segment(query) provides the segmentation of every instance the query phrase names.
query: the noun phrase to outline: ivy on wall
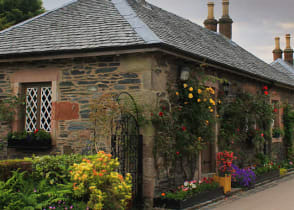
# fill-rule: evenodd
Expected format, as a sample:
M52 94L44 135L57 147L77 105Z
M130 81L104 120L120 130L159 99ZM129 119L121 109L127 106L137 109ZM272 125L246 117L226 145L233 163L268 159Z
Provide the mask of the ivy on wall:
M286 158L289 159L293 159L294 155L293 145L293 141L294 135L293 136L294 126L294 115L293 106L292 108L289 104L285 104L283 116L284 132L284 136L283 141L285 148Z
M219 142L218 140L220 150L231 150L243 157L239 157L239 161L247 162L246 158L249 157L241 150L250 149L254 149L255 153L267 153L269 156L271 152L271 145L272 139L270 130L272 121L274 116L272 105L270 103L270 99L266 90L266 93L259 94L255 96L248 93L237 93L234 98L229 98L225 96L222 99L223 103L219 107L218 111L220 116L220 121Z
M187 82L178 82L176 88L169 88L169 103L164 105L160 105L159 109L151 113L152 122L156 129L154 148L155 159L163 158L166 168L170 168L175 167L176 162L181 162L182 169L184 170L183 162L189 163L190 174L185 174L186 177L191 179L196 169L196 163L198 152L204 150L209 142L213 142L215 138L214 125L215 127L215 113L217 102L215 99L215 90L210 87L206 87L204 83L205 79L200 79L198 74L197 76L195 71Z

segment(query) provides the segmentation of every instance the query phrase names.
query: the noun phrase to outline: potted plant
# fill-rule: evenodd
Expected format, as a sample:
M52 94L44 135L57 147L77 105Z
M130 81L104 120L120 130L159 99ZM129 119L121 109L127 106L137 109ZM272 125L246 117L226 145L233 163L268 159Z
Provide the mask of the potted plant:
M33 132L29 132L25 131L21 132L17 132L9 133L7 137L8 143L8 147L12 148L25 149L49 149L51 146L51 137L50 133L40 129L40 130L37 129Z
M208 178L204 177L201 181L192 180L194 181L185 181L183 185L180 186L176 189L161 193L160 197L154 198L154 207L166 208L177 209L182 209L190 207L206 201L214 199L219 197L223 195L223 191L220 187L218 183L213 180L213 178Z
M284 135L284 131L282 129L278 128L273 128L272 133L272 137L275 138L279 138L283 136Z
M231 175L233 171L232 164L233 160L236 159L233 152L225 151L223 152L221 152L217 153L217 163L218 175L215 175L214 177L215 181L219 183L223 188L225 194L231 191Z

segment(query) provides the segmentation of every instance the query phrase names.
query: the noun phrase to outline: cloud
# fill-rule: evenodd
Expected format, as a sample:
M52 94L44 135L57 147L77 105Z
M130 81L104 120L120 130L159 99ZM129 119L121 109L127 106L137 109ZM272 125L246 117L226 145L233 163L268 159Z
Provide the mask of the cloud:
M279 25L282 29L287 30L293 30L294 28L294 22L289 22L285 23L279 23Z

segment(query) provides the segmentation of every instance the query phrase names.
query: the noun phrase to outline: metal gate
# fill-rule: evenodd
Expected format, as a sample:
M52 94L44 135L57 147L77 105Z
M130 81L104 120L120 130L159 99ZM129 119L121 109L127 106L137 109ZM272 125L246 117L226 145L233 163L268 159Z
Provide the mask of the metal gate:
M119 98L123 95L131 99L132 105L134 108L134 113L122 111L119 119L116 120L116 126L114 129L111 140L111 144L112 156L119 158L120 165L119 172L124 175L127 173L130 173L132 177L133 201L133 206L136 205L136 206L142 203L142 173L143 169L142 154L142 141L143 139L139 132L138 117L138 112L136 104L132 96L126 92L119 94L117 98L117 102L120 103L121 99Z

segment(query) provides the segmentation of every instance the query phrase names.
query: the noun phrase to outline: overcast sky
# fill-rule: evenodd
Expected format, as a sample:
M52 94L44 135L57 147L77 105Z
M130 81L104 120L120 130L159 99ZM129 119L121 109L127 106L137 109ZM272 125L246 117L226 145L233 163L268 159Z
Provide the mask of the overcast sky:
M281 37L281 48L285 49L285 34L289 33L294 37L294 0L230 0L230 15L234 22L233 25L233 40L241 46L258 57L269 63L272 62L272 51L274 47L274 37L279 36ZM202 25L207 16L207 5L208 0L146 0L150 3L188 19L200 25ZM58 7L71 0L43 0L45 9L49 10ZM215 2L215 16L217 19L221 17L222 13L222 0L210 0ZM294 47L294 40L292 37L291 42L291 46Z

